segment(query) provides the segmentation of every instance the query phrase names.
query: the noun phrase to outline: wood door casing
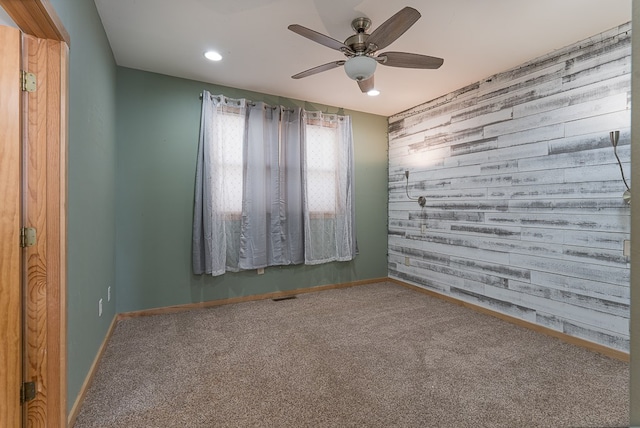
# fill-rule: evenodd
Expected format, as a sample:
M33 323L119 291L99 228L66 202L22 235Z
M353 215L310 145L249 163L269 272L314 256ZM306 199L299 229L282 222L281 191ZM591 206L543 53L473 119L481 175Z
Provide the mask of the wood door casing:
M25 420L28 427L63 427L66 422L66 393L65 389L66 363L65 343L66 333L66 309L64 296L66 239L65 191L66 175L66 77L67 52L66 44L52 40L45 40L25 35L23 39L23 69L36 75L37 87L34 92L24 93L23 103L25 184L24 199L24 218L25 226L37 228L37 244L26 249L25 260L26 273L24 290L25 308L24 352L25 356L24 374L26 380L36 382L36 398L25 404Z
M21 380L21 357L20 353L21 341L21 271L20 226L21 222L20 197L21 179L20 98L19 77L20 65L20 30L8 27L0 26L0 194L2 198L0 205L0 385L0 427L18 427L21 422L20 392Z
M66 241L68 89L68 61L70 37L49 0L0 0L0 5L21 30L0 28L0 193L3 199L0 205L0 383L0 427L18 427L28 422L21 420L20 388L25 372L41 382L40 391L47 392L32 406L24 406L31 427L62 427L66 424ZM37 68L39 85L47 88L22 98L23 103L29 102L33 111L22 110L19 84L21 32L46 40L37 42L47 47L35 49L43 53L22 63L23 67ZM21 325L22 298L28 308L25 313L43 318L32 318L27 327L37 332L35 342L40 349L30 351L37 358L21 370L23 341ZM19 246L19 228L32 216L38 217L38 227L44 227L44 234L36 250L20 250ZM36 139L23 144L22 149L34 144L35 152L28 161L21 160L21 133L29 134ZM33 186L29 194L22 188L22 171L47 182ZM20 285L21 273L25 268L31 278L30 289ZM44 173L29 170L34 164L47 167ZM21 259L23 255L38 263L29 266ZM21 213L25 205L36 212ZM20 205L21 190L25 198Z

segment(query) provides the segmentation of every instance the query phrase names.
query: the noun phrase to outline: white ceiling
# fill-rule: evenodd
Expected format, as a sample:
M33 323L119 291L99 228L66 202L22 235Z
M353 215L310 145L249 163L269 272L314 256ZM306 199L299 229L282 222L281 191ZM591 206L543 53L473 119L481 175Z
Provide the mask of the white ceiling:
M95 0L117 63L121 66L349 109L389 116L523 63L539 56L610 29L631 20L631 0L408 0L402 3L382 0ZM372 20L371 31L405 6L415 7L423 16L393 44L381 51L404 51L445 58L444 65L439 70L418 70L378 66L375 76L376 86L382 93L377 97L369 97L339 68L298 80L291 79L291 75L324 63L344 59L342 54L289 31L286 26L296 23L342 41L352 34L350 23L355 17L366 16ZM214 48L224 56L222 61L214 63L204 59L203 52Z

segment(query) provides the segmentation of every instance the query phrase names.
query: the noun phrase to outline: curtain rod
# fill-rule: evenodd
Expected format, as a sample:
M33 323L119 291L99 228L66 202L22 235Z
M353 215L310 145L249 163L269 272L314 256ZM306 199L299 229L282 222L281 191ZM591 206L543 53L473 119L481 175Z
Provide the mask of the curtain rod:
M250 100L246 100L246 104L249 106L254 107L258 104ZM280 107L278 106L273 106L267 105L265 102L265 106L274 110L278 108ZM284 111L293 112L296 110L289 108L283 108ZM199 99L203 99L203 94L201 93L200 92ZM218 97L220 96L213 95L212 93L211 97L219 98Z

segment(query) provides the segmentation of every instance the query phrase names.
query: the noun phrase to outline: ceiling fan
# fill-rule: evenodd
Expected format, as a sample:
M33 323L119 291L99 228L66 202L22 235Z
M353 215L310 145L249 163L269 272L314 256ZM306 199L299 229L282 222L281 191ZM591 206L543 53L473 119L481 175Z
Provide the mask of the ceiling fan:
M393 67L427 69L438 69L445 61L441 58L405 52L386 52L375 55L378 50L386 48L408 30L422 15L415 9L410 7L405 7L387 20L371 33L366 33L371 25L371 20L365 17L355 18L350 25L356 33L346 39L344 43L325 35L297 24L289 25L288 29L313 41L343 53L348 59L336 61L321 65L293 75L292 78L299 79L342 66L350 78L357 81L361 91L366 93L374 89L374 72L378 63Z

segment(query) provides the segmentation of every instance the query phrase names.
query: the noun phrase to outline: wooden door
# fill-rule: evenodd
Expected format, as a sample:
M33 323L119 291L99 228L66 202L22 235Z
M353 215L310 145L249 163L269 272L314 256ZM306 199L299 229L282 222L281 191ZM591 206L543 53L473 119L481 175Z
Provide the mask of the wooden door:
M20 68L20 30L8 27L0 26L0 208L0 427L19 427L21 423L20 391L22 378L21 369L21 268L20 228L21 224L20 194L21 170L20 107L20 89L18 83Z

